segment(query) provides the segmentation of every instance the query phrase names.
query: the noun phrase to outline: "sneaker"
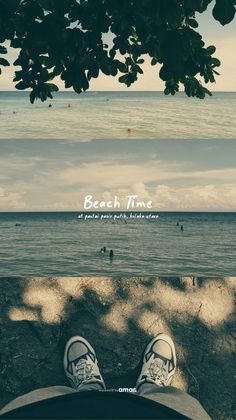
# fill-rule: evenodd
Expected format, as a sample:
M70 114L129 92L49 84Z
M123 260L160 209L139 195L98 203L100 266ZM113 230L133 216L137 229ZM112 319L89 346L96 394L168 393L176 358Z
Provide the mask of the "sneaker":
M100 384L102 389L105 389L105 384L98 367L98 363L94 349L92 347L87 340L82 337L78 336L73 336L67 343L65 348L64 357L64 369L67 377L71 384L73 388L78 389L84 384L88 384L95 383Z
M137 388L146 383L153 383L159 386L168 386L171 381L176 369L176 355L174 343L170 337L164 334L158 334L148 345L145 350L143 360L143 364L141 372L136 385Z

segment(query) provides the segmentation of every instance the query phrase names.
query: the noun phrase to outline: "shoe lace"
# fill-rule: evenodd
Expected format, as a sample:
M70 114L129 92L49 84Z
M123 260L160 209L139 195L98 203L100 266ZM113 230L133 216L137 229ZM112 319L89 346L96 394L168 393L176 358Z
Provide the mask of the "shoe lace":
M168 368L167 363L165 363L162 359L158 358L155 358L153 362L150 365L148 369L149 377L157 383L160 383L161 385L165 385L168 379Z
M78 383L81 383L90 379L94 376L94 372L93 367L92 365L88 363L86 359L81 359L75 364L73 364L73 377L74 375L77 379Z

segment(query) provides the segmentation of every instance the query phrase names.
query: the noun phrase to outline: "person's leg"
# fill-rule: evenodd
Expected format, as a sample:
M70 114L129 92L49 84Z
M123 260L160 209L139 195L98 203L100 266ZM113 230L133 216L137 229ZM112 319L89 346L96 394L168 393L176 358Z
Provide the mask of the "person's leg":
M67 377L72 387L56 386L38 389L17 398L5 406L0 412L2 414L25 405L33 403L37 401L46 399L73 392L77 392L95 390L105 390L105 385L99 370L95 351L94 350L87 340L79 336L75 336L68 341L65 348L64 357L64 369Z
M210 418L201 405L197 400L189 395L185 392L174 387L169 386L170 384L176 369L176 355L174 343L170 337L164 334L158 334L148 345L144 353L142 369L136 384L138 394L167 406L192 419L197 419L202 420Z
M20 407L29 404L42 400L55 397L61 395L68 393L75 392L74 388L63 386L51 386L53 387L40 388L18 397L13 400L6 405L4 406L2 410L0 410L0 415L4 413Z

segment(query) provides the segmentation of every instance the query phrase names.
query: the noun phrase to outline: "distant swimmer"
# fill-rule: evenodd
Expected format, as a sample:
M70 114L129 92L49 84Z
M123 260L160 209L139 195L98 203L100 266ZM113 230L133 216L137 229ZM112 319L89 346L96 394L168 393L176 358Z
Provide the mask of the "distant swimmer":
M104 248L101 248L100 251L100 253L104 253Z
M52 106L52 104L49 104L48 107L51 108Z
M106 247L104 245L103 250L104 254L106 251Z
M129 134L131 133L132 129L130 128L128 128L127 131Z
M179 222L177 222L176 226L179 226Z
M70 106L72 105L68 104L68 108L72 107Z
M185 231L184 230L184 228L182 224L180 228L181 232Z
M15 223L16 228L17 227L21 226L21 224L19 223Z
M109 256L111 260L113 259L114 255L114 254L113 250L110 250Z

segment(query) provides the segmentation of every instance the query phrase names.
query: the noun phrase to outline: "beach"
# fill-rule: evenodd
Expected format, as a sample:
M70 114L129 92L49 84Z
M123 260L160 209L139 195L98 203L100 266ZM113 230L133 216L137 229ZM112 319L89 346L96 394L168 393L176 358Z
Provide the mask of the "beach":
M102 373L108 387L134 387L138 372L141 355L149 340L159 332L165 332L171 335L176 344L178 369L172 384L198 398L213 419L235 419L235 407L233 385L235 378L235 302L236 278L230 277L212 279L185 277L118 277L74 277L24 277L0 279L0 297L1 313L0 317L1 337L0 385L1 393L1 406L19 395L40 387L55 385L67 385L61 362L65 342L72 335L79 334L85 336L96 350Z

